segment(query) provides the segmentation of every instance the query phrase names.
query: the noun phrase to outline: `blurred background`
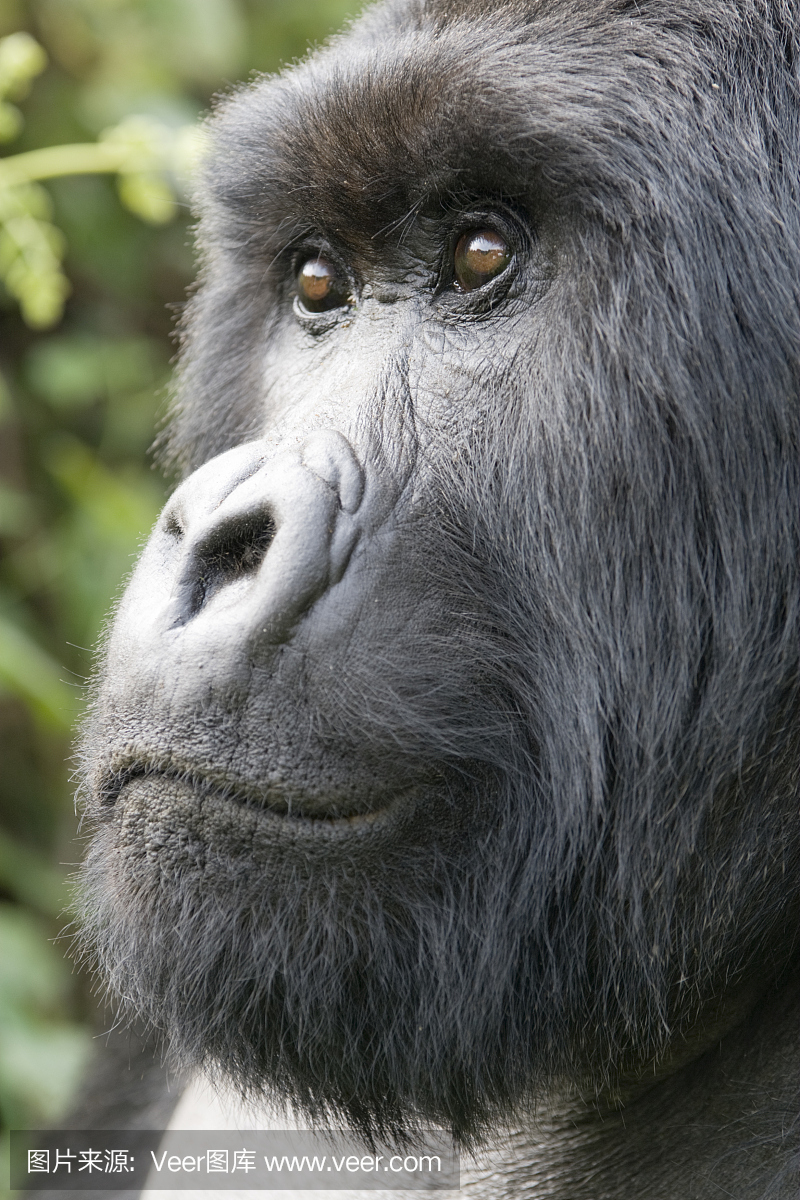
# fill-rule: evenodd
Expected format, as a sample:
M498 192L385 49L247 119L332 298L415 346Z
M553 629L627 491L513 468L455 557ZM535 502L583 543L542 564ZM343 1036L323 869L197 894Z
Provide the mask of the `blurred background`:
M197 122L213 94L254 71L273 71L300 56L356 10L359 0L0 0L0 1127L38 1127L59 1121L86 1061L101 1001L65 958L70 876L81 854L68 767L75 721L79 718L98 634L165 497L166 485L147 455L166 408L174 321L193 273L187 182L198 147Z

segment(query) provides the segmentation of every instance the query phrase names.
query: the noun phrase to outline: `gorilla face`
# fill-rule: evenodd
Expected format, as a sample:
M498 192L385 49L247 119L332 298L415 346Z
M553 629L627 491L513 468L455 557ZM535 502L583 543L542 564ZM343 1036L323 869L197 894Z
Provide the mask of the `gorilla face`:
M434 1119L468 1142L563 1078L599 1089L663 1057L689 1035L703 1048L728 994L774 964L797 912L798 323L797 100L790 81L792 31L763 5L714 2L695 17L676 4L406 2L378 8L301 66L238 91L218 108L201 199L202 284L189 309L170 455L187 477L165 508L116 615L84 744L85 790L95 833L84 875L86 937L116 993L167 1033L179 1058L228 1075L247 1092L276 1092L316 1119L342 1120L370 1135L401 1136Z

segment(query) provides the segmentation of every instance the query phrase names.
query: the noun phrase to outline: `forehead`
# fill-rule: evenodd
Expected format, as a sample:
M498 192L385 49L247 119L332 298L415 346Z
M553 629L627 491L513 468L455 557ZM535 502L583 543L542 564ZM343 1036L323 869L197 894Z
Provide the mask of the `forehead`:
M663 197L670 193L698 126L698 74L702 74L702 54L693 54L691 31L642 18L634 22L611 4L582 5L452 4L415 9L380 11L296 68L243 89L223 104L211 126L216 148L208 179L209 193L232 214L256 224L307 225L331 234L355 228L367 239L379 238L411 214L459 198L494 196L531 203L540 194L607 212L616 205L628 210L641 199L641 179L647 179L651 198L664 178Z

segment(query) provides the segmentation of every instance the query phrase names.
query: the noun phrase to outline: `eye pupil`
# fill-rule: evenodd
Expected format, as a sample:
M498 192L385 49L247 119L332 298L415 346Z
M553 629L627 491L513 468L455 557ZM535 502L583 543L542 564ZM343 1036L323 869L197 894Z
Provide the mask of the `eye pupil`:
M476 229L463 234L457 243L454 255L454 270L459 289L466 292L475 290L504 271L511 261L512 255L510 248L502 236L493 229Z
M347 293L346 288L335 267L329 260L320 255L308 259L301 265L297 277L297 294L304 308L312 312L321 312L341 306L347 302Z

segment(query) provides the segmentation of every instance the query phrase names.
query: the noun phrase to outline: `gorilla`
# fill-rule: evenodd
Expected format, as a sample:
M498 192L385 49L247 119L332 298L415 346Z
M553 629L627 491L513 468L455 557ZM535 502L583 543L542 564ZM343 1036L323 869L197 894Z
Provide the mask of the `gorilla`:
M498 1171L471 1194L594 1200L796 1196L798 1038L800 474L800 14L790 0L385 0L300 64L237 89L217 105L198 199L201 280L186 310L175 412L161 453L182 474L113 618L82 750L83 792L93 835L82 880L84 947L123 1006L166 1037L175 1061L226 1083L248 1100L276 1098L312 1124L355 1128L366 1143L412 1144L424 1128L443 1127L466 1149L501 1146Z

